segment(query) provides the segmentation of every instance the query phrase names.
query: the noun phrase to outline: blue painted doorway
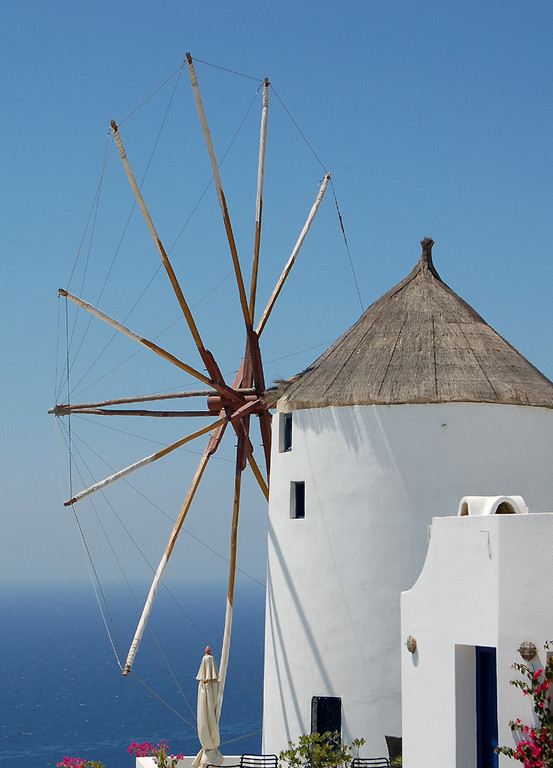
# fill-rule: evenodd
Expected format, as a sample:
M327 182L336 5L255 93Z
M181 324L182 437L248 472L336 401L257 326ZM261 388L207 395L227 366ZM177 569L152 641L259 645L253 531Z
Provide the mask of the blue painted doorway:
M498 756L493 750L498 744L497 693L496 649L488 647L476 647L476 726L477 748L477 768L498 768Z

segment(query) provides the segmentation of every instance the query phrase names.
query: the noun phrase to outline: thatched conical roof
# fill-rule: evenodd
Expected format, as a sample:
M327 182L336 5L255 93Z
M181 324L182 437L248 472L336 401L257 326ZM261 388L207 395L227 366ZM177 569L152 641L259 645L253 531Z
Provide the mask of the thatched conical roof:
M433 241L427 237L422 243L423 251L419 262L407 277L368 308L358 321L307 369L294 379L281 398L278 408L284 410L347 405L467 402L516 404L553 408L553 384L484 321L482 317L444 283L433 266L431 252Z

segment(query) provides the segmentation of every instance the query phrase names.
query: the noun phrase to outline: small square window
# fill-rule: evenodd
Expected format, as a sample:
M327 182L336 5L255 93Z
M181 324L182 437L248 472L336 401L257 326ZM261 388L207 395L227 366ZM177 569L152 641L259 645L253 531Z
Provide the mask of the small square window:
M279 452L287 452L291 451L292 445L292 412L288 413L280 413L279 434Z
M290 519L303 519L305 516L305 481L292 481L290 486L291 490L290 497Z

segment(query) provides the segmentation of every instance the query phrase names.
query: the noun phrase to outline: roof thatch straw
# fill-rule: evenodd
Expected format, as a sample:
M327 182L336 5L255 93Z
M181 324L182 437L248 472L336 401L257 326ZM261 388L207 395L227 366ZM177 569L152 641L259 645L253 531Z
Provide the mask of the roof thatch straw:
M433 265L431 252L434 241L427 237L422 243L422 256L412 272L401 282L369 307L357 322L307 369L294 379L279 402L279 410L350 405L465 402L515 404L553 408L553 384L484 321L482 317L442 281Z

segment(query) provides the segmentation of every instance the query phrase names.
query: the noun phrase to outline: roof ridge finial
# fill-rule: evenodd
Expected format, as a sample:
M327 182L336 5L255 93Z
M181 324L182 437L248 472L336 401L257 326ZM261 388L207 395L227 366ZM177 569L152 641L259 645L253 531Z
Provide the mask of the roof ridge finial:
M434 242L431 237L426 237L421 241L422 251L422 256L426 262L432 263L432 249Z
M434 266L432 256L432 248L434 244L433 238L426 237L421 241L422 253L419 262L419 268L425 269L429 270L432 275L438 279L441 279Z

